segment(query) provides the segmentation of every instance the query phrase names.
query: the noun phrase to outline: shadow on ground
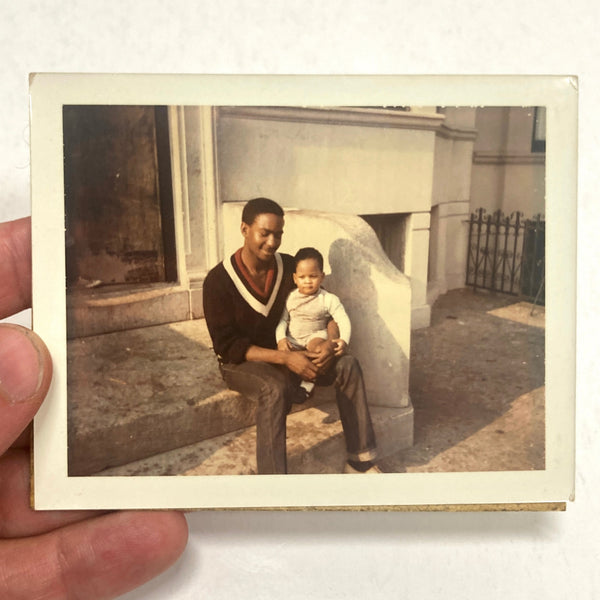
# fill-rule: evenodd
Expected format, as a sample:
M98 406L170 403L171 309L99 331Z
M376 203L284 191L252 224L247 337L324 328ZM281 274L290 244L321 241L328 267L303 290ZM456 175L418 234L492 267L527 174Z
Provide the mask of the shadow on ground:
M440 297L433 307L431 327L413 332L411 352L410 392L415 411L415 439L413 448L382 461L382 469L387 472L418 472L528 470L545 469L544 415L544 329L489 314L492 310L516 304L514 297L462 289L450 292ZM537 317L543 309L537 307Z

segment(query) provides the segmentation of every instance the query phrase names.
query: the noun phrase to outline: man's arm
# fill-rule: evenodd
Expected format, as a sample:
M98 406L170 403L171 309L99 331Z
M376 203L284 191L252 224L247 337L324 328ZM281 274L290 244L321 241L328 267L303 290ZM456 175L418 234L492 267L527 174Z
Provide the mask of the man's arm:
M262 362L266 362L272 364L284 365L290 370L306 380L313 380L317 377L319 370L317 366L311 359L318 354L304 351L293 351L293 352L277 350L251 345L246 352L245 358L247 361Z
M205 320L212 340L215 353L225 362L238 363L245 361L245 354L252 341L239 332L235 324L234 315L235 310L224 279L224 272L215 267L206 277L203 288L203 303Z

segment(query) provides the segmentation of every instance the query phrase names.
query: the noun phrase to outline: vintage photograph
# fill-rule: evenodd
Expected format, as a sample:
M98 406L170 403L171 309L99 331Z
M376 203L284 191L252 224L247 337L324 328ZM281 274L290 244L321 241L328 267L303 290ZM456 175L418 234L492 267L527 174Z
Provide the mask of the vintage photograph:
M515 496L555 472L547 457L556 452L547 395L546 276L549 170L546 156L547 104L509 101L455 104L407 104L408 97L379 105L357 96L355 104L151 102L116 97L114 102L84 101L84 93L60 102L60 111L62 203L53 210L64 215L64 239L54 255L64 262L64 398L57 414L64 436L63 476L68 486L105 486L108 494L146 480L162 487L183 479L226 489L237 480L244 490L234 504L246 507L248 486L267 495L283 481L289 495L303 478L316 486L310 500L295 505L319 506L319 486L376 490L365 504L403 504L391 489L430 474L464 474L455 489L471 488L509 475L524 483ZM287 506L283 498L273 504L252 500L247 506ZM488 502L508 502L502 492L486 496ZM173 506L172 499L150 501L152 506ZM198 505L229 506L209 497ZM322 505L344 505L335 494ZM445 500L425 503L456 503L451 492ZM566 489L570 481L562 474L559 488ZM558 500L533 494L532 501Z

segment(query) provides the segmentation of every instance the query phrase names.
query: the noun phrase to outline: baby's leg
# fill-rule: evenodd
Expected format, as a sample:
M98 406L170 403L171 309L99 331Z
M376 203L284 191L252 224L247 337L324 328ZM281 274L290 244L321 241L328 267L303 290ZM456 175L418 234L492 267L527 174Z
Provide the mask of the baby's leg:
M307 351L316 352L320 347L326 340L323 339L319 337L315 337L310 340L309 341L306 346Z
M311 352L316 352L320 347L326 340L319 337L315 337L307 342L306 349ZM315 383L308 381L302 381L300 387L304 389L309 397L310 393L311 394L314 389Z

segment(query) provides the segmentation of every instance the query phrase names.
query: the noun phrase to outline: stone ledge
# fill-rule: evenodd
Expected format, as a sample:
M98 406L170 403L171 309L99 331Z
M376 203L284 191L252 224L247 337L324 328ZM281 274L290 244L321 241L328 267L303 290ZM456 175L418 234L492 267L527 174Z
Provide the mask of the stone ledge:
M473 155L473 164L480 165L545 165L545 153L526 153L512 152L476 151Z
M69 402L68 417L69 471L71 476L87 475L103 469L120 465L247 427L255 423L255 405L236 392L227 389L220 375L204 320L197 320L83 338L69 341L68 383ZM333 388L318 388L310 402L300 408L331 401L334 393Z
M120 288L104 290L100 292L93 290L84 292L79 291L68 294L67 327L69 339L78 338L178 321L189 319L190 307L189 292L186 288L158 285L155 289L124 290Z
M102 471L97 476L242 475L256 474L256 427L252 426L244 429L115 468ZM292 474L329 474L342 473L346 457L345 442L337 408L334 402L300 411L288 417L287 437L288 471ZM378 445L378 454L381 459L411 446L413 442L413 406L404 409L377 407L371 409Z
M246 428L255 423L255 406L237 393L227 389L221 378L204 320L195 320L143 328L73 340L69 341L68 378L68 420L69 476L87 475L149 457ZM412 414L410 400L399 383L392 391L403 405L387 413L385 408L370 406L379 415L404 415L407 410ZM318 388L310 402L294 410L311 409L334 400L334 389ZM402 421L402 440L412 439L412 416L410 421ZM326 429L312 432L315 437L325 433ZM289 442L294 445L294 435Z
M111 427L99 427L74 432L70 439L69 476L90 475L100 470L122 465L200 442L215 443L224 436L255 423L256 404L233 391L225 388L218 393L194 403L177 402L163 411L136 415L129 419L120 421ZM334 393L333 388L320 388L308 403L294 407L293 413L331 400Z

